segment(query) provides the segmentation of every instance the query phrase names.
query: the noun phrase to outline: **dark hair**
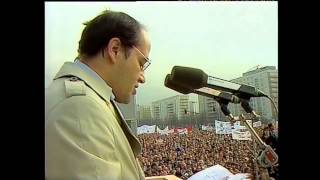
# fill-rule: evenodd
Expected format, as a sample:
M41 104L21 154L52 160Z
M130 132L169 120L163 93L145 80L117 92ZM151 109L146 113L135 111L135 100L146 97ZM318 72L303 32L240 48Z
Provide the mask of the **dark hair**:
M91 57L95 55L105 48L110 40L110 39L115 37L119 38L126 51L126 57L128 54L128 49L132 47L133 45L137 45L139 41L141 29L142 29L142 25L136 20L130 16L122 12L117 12L109 10L105 10L99 15L90 21L84 23L85 27L82 33L79 43L78 53L79 53L78 57Z

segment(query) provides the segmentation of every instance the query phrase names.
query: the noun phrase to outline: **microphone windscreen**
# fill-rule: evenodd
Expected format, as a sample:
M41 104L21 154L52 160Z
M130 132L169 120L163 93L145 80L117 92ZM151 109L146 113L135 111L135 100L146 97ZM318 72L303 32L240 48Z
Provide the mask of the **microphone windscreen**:
M171 78L173 81L184 85L187 86L192 89L197 89L208 86L207 85L208 77L208 75L200 69L193 68L180 66L174 66L172 69L171 74Z
M184 94L188 94L194 92L189 88L174 82L171 78L171 75L169 74L168 73L165 79L164 85L169 88L176 91L181 93Z

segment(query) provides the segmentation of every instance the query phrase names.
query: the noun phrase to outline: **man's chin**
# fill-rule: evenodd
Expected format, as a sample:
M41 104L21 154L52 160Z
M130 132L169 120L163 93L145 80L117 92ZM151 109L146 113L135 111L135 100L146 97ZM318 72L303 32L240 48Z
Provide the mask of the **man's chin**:
M123 98L119 98L115 97L115 101L119 103L125 104L129 104L131 99L131 96Z

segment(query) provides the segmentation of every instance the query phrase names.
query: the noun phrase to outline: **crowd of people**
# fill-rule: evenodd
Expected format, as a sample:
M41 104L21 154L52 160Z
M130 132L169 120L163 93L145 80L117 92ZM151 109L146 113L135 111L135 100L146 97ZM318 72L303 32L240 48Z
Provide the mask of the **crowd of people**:
M253 160L254 158L254 146L253 141L245 141L233 140L231 134L227 135L215 134L215 132L199 130L194 129L187 134L179 134L175 133L166 135L161 135L157 133L149 134L142 134L137 136L142 144L143 148L142 154L138 158L141 166L145 173L146 177L153 176L159 176L173 174L183 179L186 179L198 172L214 165L219 164L227 168L232 174L241 173L248 173L252 177L249 179L254 179L260 169L256 167ZM258 134L262 137L264 134L265 129L259 128L257 130Z
M240 141L232 139L231 135L216 135L214 132L193 130L193 131L185 135L173 134L166 135L154 134L147 134L139 135L139 138L143 146L143 151L139 158L142 167L147 177L150 176L155 176L173 174L183 179L186 179L196 173L208 167L219 164L227 168L233 173L248 173L253 175L253 167L252 160L253 156L252 147L252 141Z

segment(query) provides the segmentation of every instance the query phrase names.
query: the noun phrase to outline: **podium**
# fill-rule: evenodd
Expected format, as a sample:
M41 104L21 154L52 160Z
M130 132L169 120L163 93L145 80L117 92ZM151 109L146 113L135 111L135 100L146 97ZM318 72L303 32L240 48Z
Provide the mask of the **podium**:
M156 176L146 177L146 180L182 180L182 179L177 177L174 175L167 175L163 176Z

